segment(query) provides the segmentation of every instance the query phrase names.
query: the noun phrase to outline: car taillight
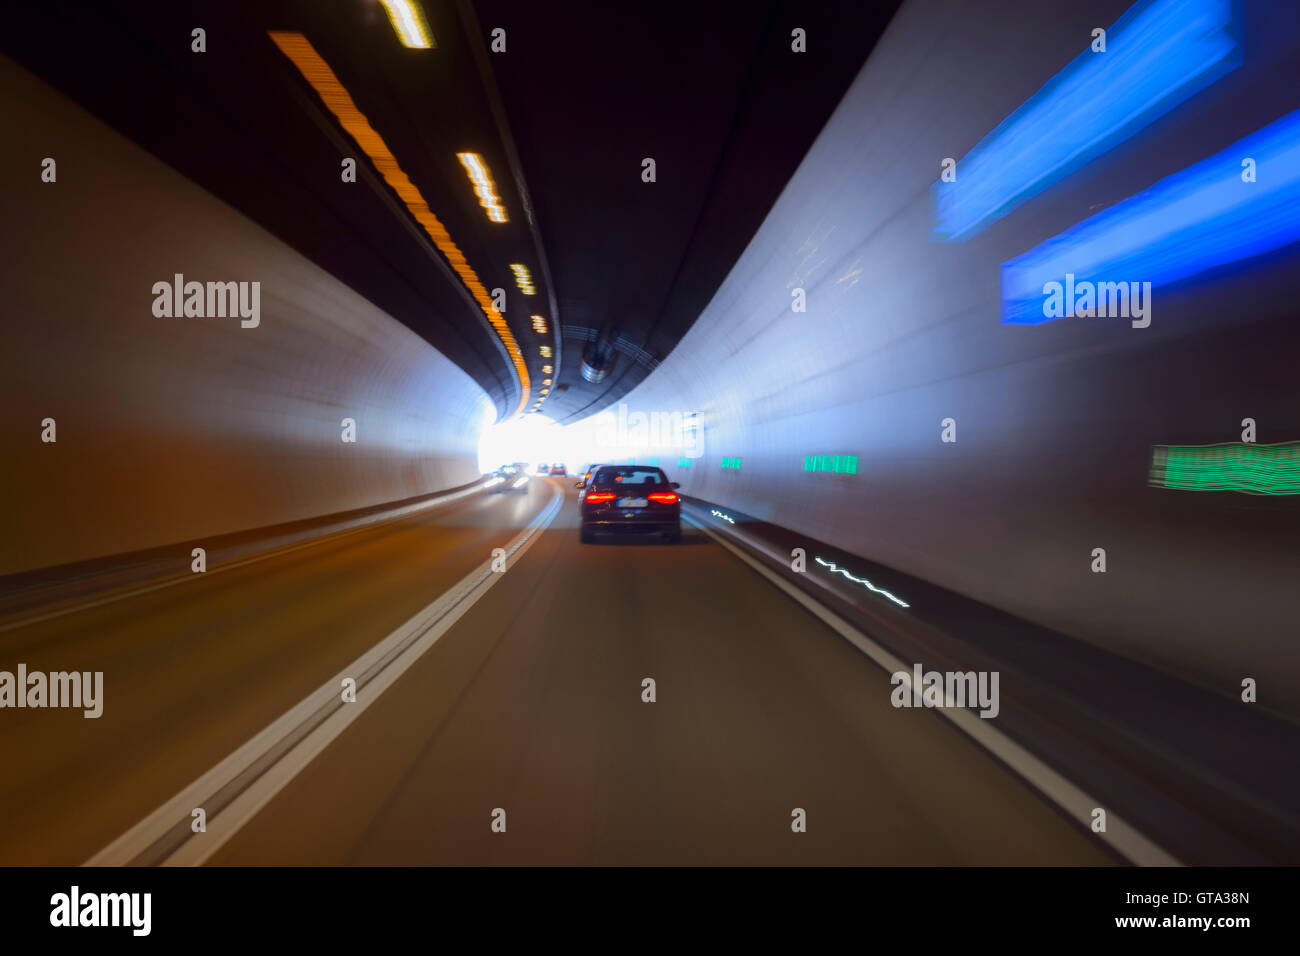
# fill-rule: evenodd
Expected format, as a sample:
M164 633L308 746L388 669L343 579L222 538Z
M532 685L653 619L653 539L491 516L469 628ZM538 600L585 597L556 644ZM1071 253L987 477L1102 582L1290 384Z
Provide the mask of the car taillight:
M668 504L674 503L678 501L678 495L672 492L653 492L647 495L649 501L657 503Z
M604 502L613 500L616 496L613 492L588 492L584 500L590 503Z

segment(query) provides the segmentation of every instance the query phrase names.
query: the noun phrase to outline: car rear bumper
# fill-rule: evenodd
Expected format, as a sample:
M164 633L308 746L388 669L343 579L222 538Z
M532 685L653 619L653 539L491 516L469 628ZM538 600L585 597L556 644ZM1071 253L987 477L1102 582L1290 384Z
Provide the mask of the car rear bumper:
M655 519L629 518L627 519L601 520L588 520L582 522L582 530L589 533L618 534L651 534L680 533L680 519Z

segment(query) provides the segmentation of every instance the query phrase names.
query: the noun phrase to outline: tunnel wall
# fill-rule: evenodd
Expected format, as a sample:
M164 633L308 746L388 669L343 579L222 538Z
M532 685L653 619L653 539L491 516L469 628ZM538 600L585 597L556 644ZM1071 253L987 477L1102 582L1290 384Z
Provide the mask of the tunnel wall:
M684 467L662 460L685 492L790 528L1236 697L1246 676L1260 680L1262 705L1295 715L1300 711L1300 658L1295 653L1297 499L1182 492L1147 486L1152 445L1240 441L1243 417L1256 418L1260 443L1300 439L1296 381L1296 248L1153 293L1152 326L1136 330L1124 319L1073 319L1026 327L999 324L999 265L1092 214L1225 147L1300 105L1300 86L1277 79L1295 73L1297 29L1258 23L1259 5L1246 5L1246 62L1229 76L965 243L931 242L930 188L945 157L960 158L1087 45L1093 27L1111 25L1128 3L1014 2L990 4L913 0L902 9L730 275L681 344L626 400L629 412L697 412L704 427L703 456ZM857 475L805 472L805 455L857 455ZM956 442L941 441L944 418L956 420ZM806 289L807 312L791 309L795 288ZM1106 550L1106 572L1092 571L1095 548Z
M421 339L250 221L119 135L11 61L0 57L0 104L7 123L0 172L5 177L0 285L4 291L3 420L5 514L0 575L349 510L465 484L478 476L475 454L481 426L494 414L486 394L466 374ZM260 324L244 329L239 318L155 317L153 285L179 274L197 281L260 282ZM57 160L55 183L40 181L44 157ZM342 419L356 421L356 443L342 442ZM45 418L55 419L55 443L41 441Z

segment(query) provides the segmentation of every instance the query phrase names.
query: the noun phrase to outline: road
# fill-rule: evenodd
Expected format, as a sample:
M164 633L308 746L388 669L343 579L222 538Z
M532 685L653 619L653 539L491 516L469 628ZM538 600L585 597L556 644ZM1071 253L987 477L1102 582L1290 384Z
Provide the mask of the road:
M226 571L217 566L180 584L0 634L0 668L11 671L22 661L32 670L104 671L104 716L85 720L80 711L6 709L0 717L0 864L79 864L272 721L480 563L538 508L546 496L540 487L528 495L487 495L440 511L331 538ZM189 550L177 555L181 567L189 567Z
M221 864L1106 864L1115 857L934 711L892 708L888 675L832 630L698 530L687 532L681 545L578 542L576 493L569 482L534 481L527 495L487 495L434 513L366 529L248 565L0 635L4 656L46 669L104 669L106 710L97 722L66 711L8 711L0 744L0 863L82 863L333 675L485 560L542 510L555 487L565 494L562 510L472 608L205 862ZM804 810L806 833L791 830L794 810ZM643 701L644 679L655 680L655 702ZM505 833L492 829L496 810L504 811Z

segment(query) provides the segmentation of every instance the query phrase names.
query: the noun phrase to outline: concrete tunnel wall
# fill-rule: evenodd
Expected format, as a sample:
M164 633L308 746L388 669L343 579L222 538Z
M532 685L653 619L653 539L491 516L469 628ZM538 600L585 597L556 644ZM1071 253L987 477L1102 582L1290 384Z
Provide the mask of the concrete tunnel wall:
M1088 45L1091 28L1111 24L1130 4L1015 0L986 18L979 3L914 0L901 11L733 271L678 348L626 400L630 412L698 412L704 427L704 455L684 469L666 453L661 461L685 492L788 527L1234 696L1247 676L1260 681L1263 706L1300 714L1300 657L1294 654L1297 557L1295 499L1180 492L1146 486L1152 445L1239 441L1244 416L1258 420L1261 443L1300 439L1300 413L1294 375L1296 250L1185 288L1155 289L1150 328L1134 330L1126 319L1058 321L1039 326L1000 325L998 265L1089 216L1092 205L1124 199L1300 106L1300 94L1280 92L1268 74L1294 54L1296 31L1257 29L1248 10L1246 64L1192 101L962 245L931 242L930 188L945 157L959 158ZM804 472L804 455L858 455L857 476ZM941 443L941 419L956 419L957 442ZM1107 573L1092 573L1092 550L1106 548ZM807 312L793 313L791 291L806 289ZM740 458L740 469L720 467L722 457Z
M495 414L489 399L475 382L427 343L255 224L131 143L9 59L0 58L0 111L7 123L1 156L4 238L0 283L5 293L2 349L4 465L0 486L5 508L0 575L359 508L463 484L477 477L476 449L481 427ZM152 286L179 273L198 281L260 281L260 325L243 329L238 318L160 318L154 316ZM57 160L57 182L40 181L45 156ZM341 442L343 418L357 421L357 443ZM55 418L57 442L42 443L42 422Z

